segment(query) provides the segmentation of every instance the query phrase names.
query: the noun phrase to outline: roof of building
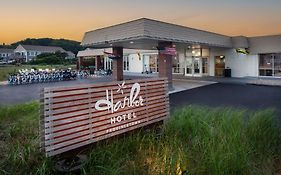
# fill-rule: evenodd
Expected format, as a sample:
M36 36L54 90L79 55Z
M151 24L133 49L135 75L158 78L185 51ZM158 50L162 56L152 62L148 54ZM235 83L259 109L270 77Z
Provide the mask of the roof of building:
M85 33L81 45L85 47L98 48L120 47L134 49L156 49L159 42L172 42L177 47L189 45L199 45L203 47L212 47L235 48L250 48L250 53L266 53L281 52L281 35L272 35L255 37L237 36L227 36L211 32L200 30L178 25L145 18L135 20L111 26L91 31Z
M46 46L30 45L21 45L24 49L32 51L48 52L55 52L59 51L62 52L66 52L63 48L59 47L51 46Z
M176 43L187 43L200 44L212 46L225 47L232 47L232 42L231 37L219 34L187 27L169 23L159 21L145 18L141 18L136 20L112 26L91 31L85 33L81 45L87 47L108 47L112 43L117 45L121 44L125 44L120 42L143 40L164 41L168 41ZM127 48L131 48L129 44ZM144 43L147 44L148 42Z
M250 52L251 53L281 53L281 35L268 35L270 36L265 36L251 37L249 38Z
M75 56L75 54L74 53L70 51L66 51L67 55L70 56Z
M14 49L0 48L0 53L13 53Z

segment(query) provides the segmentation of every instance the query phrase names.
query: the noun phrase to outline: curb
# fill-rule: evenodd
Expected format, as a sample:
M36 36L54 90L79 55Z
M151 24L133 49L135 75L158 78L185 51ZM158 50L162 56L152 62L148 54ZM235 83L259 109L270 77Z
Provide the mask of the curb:
M255 83L246 83L249 85L262 86L276 87L281 87L281 85L279 84L269 84Z
M0 81L0 85L8 85L8 81Z

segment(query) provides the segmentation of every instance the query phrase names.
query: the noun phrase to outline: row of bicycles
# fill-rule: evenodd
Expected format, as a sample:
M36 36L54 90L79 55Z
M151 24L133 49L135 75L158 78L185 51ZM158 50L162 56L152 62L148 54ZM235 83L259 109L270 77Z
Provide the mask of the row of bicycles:
M98 70L94 71L94 75L99 76L105 76L112 75L112 70L108 69L108 70L99 69L101 70Z
M74 80L78 78L86 78L89 76L89 72L85 70L79 71L75 71L70 69L62 70L47 70L49 69L43 70L36 70L30 69L32 70L20 70L18 73L10 75L8 79L8 83L11 85L15 85L28 84L37 83L54 82L59 81Z

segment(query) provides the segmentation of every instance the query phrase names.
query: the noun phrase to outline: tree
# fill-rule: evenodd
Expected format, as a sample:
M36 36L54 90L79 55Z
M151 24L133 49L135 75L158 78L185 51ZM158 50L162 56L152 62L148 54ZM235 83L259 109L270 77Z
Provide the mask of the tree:
M14 48L18 46L20 44L29 45L33 45L50 46L54 46L61 47L65 50L67 51L71 51L76 54L81 50L83 49L79 42L71 40L64 39L60 39L44 38L35 39L33 38L27 38L27 39L11 44Z
M37 56L34 60L29 63L32 64L46 64L44 65L48 64L52 65L59 64L75 64L76 60L69 60L65 59L67 55L67 53L57 52L55 53L43 53Z

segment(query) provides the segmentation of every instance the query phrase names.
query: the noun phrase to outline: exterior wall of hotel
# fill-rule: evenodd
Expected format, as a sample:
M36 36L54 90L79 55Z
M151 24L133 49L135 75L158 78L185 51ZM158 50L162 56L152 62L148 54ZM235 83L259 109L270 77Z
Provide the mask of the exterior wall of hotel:
M248 55L237 53L235 49L227 49L211 48L210 51L210 64L209 62L210 68L210 76L215 76L215 57L221 55L225 56L225 68L230 68L232 71L232 77L239 77L254 76L254 77L258 76L259 56L257 55L252 55L250 54Z
M258 54L275 53L281 53L281 35L271 35L273 36L269 36L251 37L249 39L250 49L250 53L254 54Z
M154 57L158 57L158 53L156 50L155 52L145 53L141 53L140 56L140 58L138 54L130 54L126 55L129 57L129 68L128 72L138 73L142 73L146 71L156 72L157 67L157 65L155 65L156 67L151 67L151 61L150 59L154 59ZM155 62L154 60L154 64L156 64L158 63L155 63L156 61ZM124 57L123 60L124 62ZM152 58L151 57L152 55Z
M208 63L208 74L205 75L215 76L215 57L221 55L225 56L225 68L230 68L232 71L232 77L242 77L251 76L255 77L259 76L259 54L250 54L248 55L237 53L235 49L215 48L210 48L210 53ZM124 59L128 56L129 65L128 69L123 71L135 73L141 73L145 71L147 66L147 71L151 71L150 64L150 55L158 55L157 51L154 53L143 53L137 54L137 49L128 54L124 54ZM180 73L175 73L173 74L183 75L183 77L186 70L185 67L186 61L185 61L188 56L187 49L183 48L177 48L177 56L179 60L180 65L179 69L181 70ZM174 73L174 67L173 70Z
M178 73L173 73L176 74L184 75L186 71L185 66L186 62L185 64L186 60L185 61L186 57L186 50L187 49L181 47L177 48L177 54L179 61L179 69L181 70L177 70L180 72ZM175 71L174 69L173 72Z
M258 55L248 55L236 53L236 52L233 48L231 51L230 49L226 55L227 56L226 61L226 67L228 67L232 69L232 77L245 77L249 76L253 77L257 77L258 75L259 58Z
M123 64L125 64L124 60L126 56L127 58L128 56L129 66L128 70L123 70L125 71L135 73L141 73L147 70L146 69L145 67L147 67L148 70L146 71L150 71L149 67L149 63L150 55L154 55L158 53L157 52L153 53L148 53L140 54L140 58L138 54L128 54L124 55L123 60Z
M129 69L128 71L130 72L139 73L143 72L143 54L140 54L141 58L139 58L138 54L130 54L128 55L129 61Z

